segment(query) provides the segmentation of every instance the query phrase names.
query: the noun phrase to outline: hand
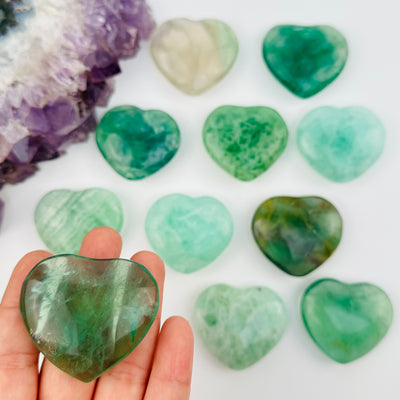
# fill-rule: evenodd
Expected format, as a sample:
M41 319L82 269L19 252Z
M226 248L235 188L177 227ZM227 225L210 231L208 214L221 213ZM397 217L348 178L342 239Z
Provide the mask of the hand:
M161 305L156 320L143 340L128 357L95 381L88 383L81 382L64 373L45 359L40 374L38 370L38 352L27 332L19 312L19 300L22 283L28 273L37 263L52 255L45 251L34 251L23 257L16 266L0 305L0 392L2 400L114 400L189 400L193 351L193 336L189 324L182 317L173 317L166 320L160 332L160 323ZM93 258L119 258L122 245L121 238L117 232L109 228L95 228L85 236L81 246L80 255ZM156 279L159 286L161 300L164 281L164 266L160 258L153 253L144 251L133 255L133 260L146 266Z

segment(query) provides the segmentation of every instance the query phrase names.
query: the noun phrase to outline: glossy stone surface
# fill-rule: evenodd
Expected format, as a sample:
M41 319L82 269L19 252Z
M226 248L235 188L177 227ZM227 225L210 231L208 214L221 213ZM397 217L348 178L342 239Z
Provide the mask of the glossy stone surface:
M311 26L279 25L271 29L264 38L263 45L263 56L266 64L276 78L293 93L303 98L309 97L321 91L338 76L344 67L348 56L348 46L345 38L341 33L331 26Z
M157 110L142 110L136 107L127 105L116 107L106 113L99 124L96 131L96 139L99 149L106 160L115 171L127 179L135 180L142 179L156 172L167 164L174 156L180 145L180 133L177 124L167 113Z
M255 240L261 251L279 268L291 275L298 276L303 276L313 271L328 259L339 244L342 233L342 219L336 208L328 201L319 197L275 197L267 200L260 205L253 216L252 229Z
M169 81L179 89L187 94L194 95L202 93L214 85L224 77L235 62L238 52L238 42L235 34L231 28L222 21L211 19L197 21L181 18L176 18L168 21L159 26L152 35L151 44L151 53L156 65Z
M92 188L81 191L75 191L64 189L55 190L48 193L40 200L35 210L34 219L37 230L42 240L51 251L55 253L78 253L80 248L81 243L85 235L94 228L102 226L108 226L120 232L123 222L123 212L121 203L117 196L113 193L107 190L98 188Z
M84 382L88 382L96 378L122 360L140 343L152 324L158 311L159 297L156 281L145 267L132 261L121 259L97 260L71 255L50 257L42 261L29 273L23 284L20 302L21 314L27 329L35 345L49 361L68 374Z
M186 273L192 273L206 266L216 259L228 245L233 235L233 221L231 215L225 206L215 198L205 196L194 198L180 194L171 194L161 198L154 203L148 212L145 226L147 237L152 247L169 266L179 272Z
M254 287L243 289L239 289L223 284L218 284L208 288L199 295L195 304L194 319L195 326L200 336L207 347L218 359L229 367L238 370L246 368L255 363L263 357L279 342L287 326L287 313L284 303L278 295L267 287Z
M312 167L325 177L336 182L346 182L354 179L361 175L373 165L383 151L385 139L385 129L380 120L367 108L356 106L343 108L327 107L320 107L307 114L301 121L297 129L297 144L301 153Z
M331 279L322 279L312 284L306 291L302 300L301 309L304 322L307 329L312 338L322 351L335 361L342 363L348 363L363 356L375 347L386 334L392 322L393 312L391 301L383 290L378 287L368 283L347 284Z
M285 149L288 138L288 129L281 116L273 109L266 107L253 107L221 106L213 111L208 117L203 128L203 139L206 149L213 160L228 173L240 180L247 181L254 179L267 170L279 157Z

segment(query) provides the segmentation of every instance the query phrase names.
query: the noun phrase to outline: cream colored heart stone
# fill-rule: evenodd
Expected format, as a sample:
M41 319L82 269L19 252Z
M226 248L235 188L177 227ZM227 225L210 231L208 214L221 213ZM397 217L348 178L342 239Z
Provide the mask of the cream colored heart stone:
M193 95L199 94L210 88L225 76L232 66L238 54L238 42L235 34L231 28L222 21L211 19L197 21L181 18L169 20L156 29L151 39L151 52L156 65L172 84L185 93Z

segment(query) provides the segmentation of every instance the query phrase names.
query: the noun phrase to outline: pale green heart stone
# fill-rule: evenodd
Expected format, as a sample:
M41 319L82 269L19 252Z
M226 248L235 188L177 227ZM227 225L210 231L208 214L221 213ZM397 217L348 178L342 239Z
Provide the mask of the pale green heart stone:
M254 287L243 289L239 289L223 284L218 284L208 288L199 295L195 304L194 318L195 326L204 343L216 357L230 368L240 370L248 367L262 358L279 342L286 328L288 319L285 305L279 296L267 287Z
M306 115L301 121L297 129L297 144L301 153L313 168L328 179L337 182L345 182L350 181L360 176L374 164L383 151L385 139L385 130L380 120L367 108L357 106L341 108L329 107L325 106L315 109Z
M55 190L48 193L40 200L36 208L34 218L36 227L39 234L43 241L50 250L55 253L78 253L80 248L81 243L85 235L94 228L102 226L108 226L120 232L123 222L123 213L120 201L116 195L108 190L97 188L93 188L77 192L65 189Z
M233 65L238 53L238 42L235 34L229 26L220 20L208 19L200 21L194 21L182 18L176 18L168 21L159 26L153 34L151 41L151 53L155 63L158 68L172 84L185 93L193 95L199 94L210 88L224 77Z
M148 239L152 247L169 266L179 272L186 273L194 272L208 265L218 257L230 242L233 232L233 221L231 215L224 205L216 199L211 197L203 197L193 198L180 194L172 194L163 197L153 204L147 215L145 228Z
M324 353L334 360L341 363L348 363L361 357L374 348L386 334L392 322L393 314L392 304L386 293L378 287L368 283L347 284L331 279L323 279L313 283L306 291L302 300L301 309L304 322L311 337Z

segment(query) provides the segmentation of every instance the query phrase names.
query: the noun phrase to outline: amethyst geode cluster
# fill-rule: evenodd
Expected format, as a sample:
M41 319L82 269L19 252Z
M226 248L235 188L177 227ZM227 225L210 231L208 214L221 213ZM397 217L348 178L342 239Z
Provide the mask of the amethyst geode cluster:
M132 56L138 48L140 38L148 38L154 26L149 9L143 0L0 0L0 187L7 183L18 183L36 171L36 162L58 157L68 143L84 140L95 125L94 108L99 105L105 105L112 91L112 82L109 78L120 72L118 60ZM2 207L0 202L0 220Z

